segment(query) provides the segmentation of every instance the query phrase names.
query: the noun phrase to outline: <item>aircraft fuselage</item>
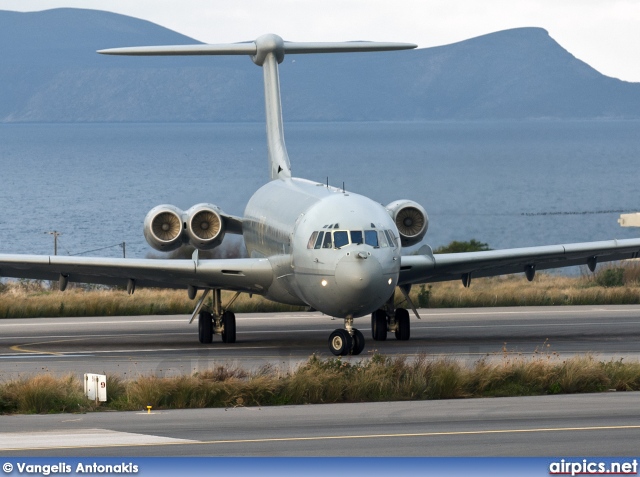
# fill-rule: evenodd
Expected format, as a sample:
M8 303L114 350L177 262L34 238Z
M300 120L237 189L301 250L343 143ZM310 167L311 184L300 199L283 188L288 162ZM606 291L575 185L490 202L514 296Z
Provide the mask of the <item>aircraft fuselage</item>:
M243 219L243 233L249 256L256 258L268 258L274 269L274 281L264 297L280 302L310 306L331 316L343 318L364 316L380 308L393 293L399 277L401 249L399 243L397 227L386 209L381 205L364 196L302 179L272 180L259 189L248 202Z

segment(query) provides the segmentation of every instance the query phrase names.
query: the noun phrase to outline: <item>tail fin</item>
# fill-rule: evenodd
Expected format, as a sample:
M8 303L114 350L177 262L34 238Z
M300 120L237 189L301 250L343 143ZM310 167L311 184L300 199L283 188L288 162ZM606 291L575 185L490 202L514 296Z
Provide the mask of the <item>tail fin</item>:
M153 56L194 55L249 55L256 65L263 67L264 77L266 121L268 155L271 180L291 178L291 167L284 139L278 68L278 64L282 62L286 54L334 53L347 52L382 51L400 50L416 48L417 45L404 43L356 42L335 43L331 42L286 42L279 36L272 34L266 34L251 42L230 44L210 45L206 44L190 45L134 47L99 50L98 53L110 55Z

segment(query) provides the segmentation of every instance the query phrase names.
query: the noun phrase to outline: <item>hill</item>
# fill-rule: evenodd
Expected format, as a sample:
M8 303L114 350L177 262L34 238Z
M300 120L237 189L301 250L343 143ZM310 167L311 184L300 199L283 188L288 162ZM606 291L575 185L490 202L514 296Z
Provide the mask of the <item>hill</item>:
M541 28L522 28L497 32L446 46L391 53L324 55L289 55L280 68L285 119L303 121L452 120L551 118L640 118L640 83L630 83L604 76L566 51ZM195 43L195 40L146 21L107 12L76 9L59 9L27 13L0 11L0 40L4 46L0 51L0 122L166 121L263 121L262 74L247 57L107 57L96 54L96 49L124 46Z

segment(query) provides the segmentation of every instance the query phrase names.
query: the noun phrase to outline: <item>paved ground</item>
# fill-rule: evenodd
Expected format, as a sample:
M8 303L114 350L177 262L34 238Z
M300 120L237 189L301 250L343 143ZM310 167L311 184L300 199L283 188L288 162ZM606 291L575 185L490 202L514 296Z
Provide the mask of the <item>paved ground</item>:
M640 432L640 393L608 393L594 395L393 403L327 405L267 408L248 408L119 413L110 412L81 415L0 416L0 455L81 456L251 455L316 456L400 456L481 456L636 455ZM326 338L343 323L312 312L295 314L255 314L238 316L238 343L228 346L218 341L206 346L198 344L195 325L189 326L185 316L162 316L0 320L0 363L3 379L43 372L65 373L104 372L126 376L152 373L161 375L191 372L226 363L252 368L269 364L289 369L314 353L329 357ZM400 343L390 334L387 341L375 342L368 337L366 352L413 356L446 354L469 361L488 355L500 359L504 353L558 352L561 358L590 351L606 359L638 359L640 355L640 306L602 306L592 307L492 308L453 310L421 310L422 320L412 319L412 340ZM369 322L366 318L355 322L369 337Z
M383 403L163 411L159 412L95 413L80 415L0 416L0 456L344 456L637 456L640 433L640 393L605 393L605 394Z
M238 342L231 345L221 343L219 337L214 337L214 344L204 346L197 342L197 324L187 325L187 316L157 316L0 320L0 368L4 379L46 371L60 374L94 372L117 373L124 376L153 373L159 375L193 372L221 364L236 365L251 368L274 364L286 370L294 367L314 353L329 357L327 339L332 330L343 325L342 320L333 320L318 313L278 313L238 315ZM475 360L488 354L499 358L504 351L529 355L536 351L557 352L564 358L574 354L594 353L606 359L615 358L636 359L640 357L640 306L579 306L575 307L537 307L419 310L423 320L412 319L411 341L398 342L391 332L385 342L372 341L369 318L362 318L355 321L367 339L363 357L374 350L386 354L414 356L421 353L432 355L444 354L467 360Z

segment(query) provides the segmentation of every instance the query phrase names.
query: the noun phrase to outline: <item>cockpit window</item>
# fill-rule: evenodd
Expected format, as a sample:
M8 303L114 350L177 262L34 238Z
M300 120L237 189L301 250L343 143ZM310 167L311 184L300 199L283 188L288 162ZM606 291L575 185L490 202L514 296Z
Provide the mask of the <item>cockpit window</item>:
M364 232L365 238L365 242L366 244L374 247L378 247L379 246L378 239L378 235L376 231L374 230L367 230Z
M381 248L385 248L389 247L389 242L387 239L387 237L383 230L378 230L378 239L380 242L380 246Z
M393 243L393 236L390 231L376 230L352 230L348 231L340 230L335 231L316 231L311 234L307 246L308 249L329 249L334 248L338 249L350 244L357 245L365 244L376 248L381 247L385 248L389 246L389 242Z
M324 236L324 238L322 248L332 248L332 243L331 232L326 232Z
M385 234L386 233L389 240L389 244L394 248L396 248L398 245L395 237L392 231L390 230L385 230Z
M349 244L349 239L347 231L334 231L333 236L334 244L335 248L340 248L344 246Z
M307 248L310 249L314 248L319 232L316 231L312 233L312 234L308 241Z

